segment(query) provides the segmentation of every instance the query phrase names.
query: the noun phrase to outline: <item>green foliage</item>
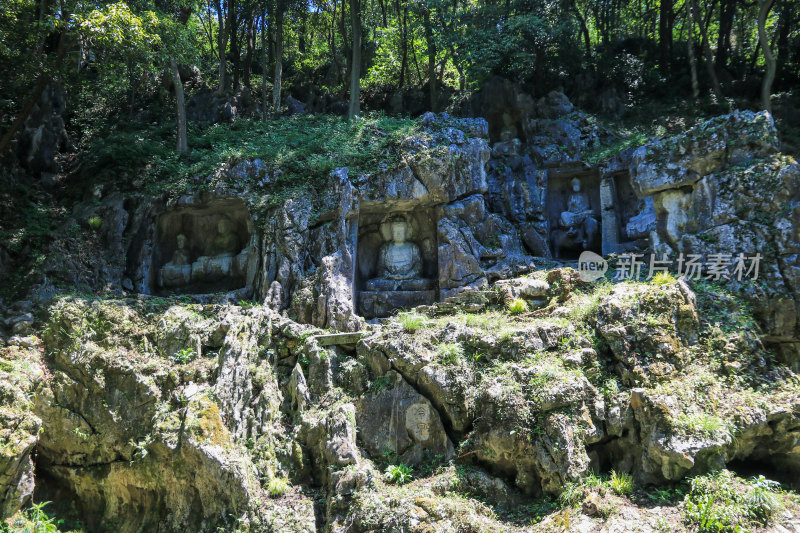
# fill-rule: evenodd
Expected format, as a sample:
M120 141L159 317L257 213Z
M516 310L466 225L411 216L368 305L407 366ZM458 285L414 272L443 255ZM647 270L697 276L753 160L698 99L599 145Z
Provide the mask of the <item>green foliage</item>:
M0 522L0 532L7 533L80 533L84 531L80 524L69 524L62 520L49 515L44 509L52 502L41 502L37 503L33 503L8 523Z
M608 483L613 492L618 495L624 495L631 494L633 490L633 479L631 475L627 473L619 473L614 470L612 470Z
M745 496L744 503L749 517L758 523L766 524L783 508L783 504L778 494L781 490L780 483L767 479L762 475L747 481L750 487Z
M273 498L277 498L285 494L289 487L289 481L285 478L275 477L269 481L267 488L269 495Z
M89 227L95 230L99 229L102 224L102 220L101 218L97 216L92 216L94 217L89 218L88 223Z
M528 305L526 301L520 298L515 298L510 301L507 305L507 309L509 313L514 314L520 314L528 311Z
M412 467L401 463L390 465L385 469L384 477L388 483L397 484L404 484L410 482L412 478L412 474L413 470Z
M641 146L648 141L648 136L642 132L636 131L625 137L607 145L600 145L596 148L584 154L582 159L591 164L597 164L605 162L611 159L628 148Z
M399 142L418 129L417 123L411 119L392 118L379 114L367 114L348 122L338 116L323 115L308 115L278 118L266 121L254 120L238 120L231 124L220 124L206 127L192 123L188 130L191 155L183 158L174 152L174 128L168 124L142 129L141 124L119 121L101 126L91 138L83 164L83 175L87 177L103 176L105 171L127 176L130 183L135 176L154 192L179 187L195 187L194 177L204 178L212 174L224 164L231 166L242 160L259 158L266 164L272 195L276 200L284 196L278 193L294 187L313 189L326 183L335 167L348 167L351 179L379 170L379 165L393 165L399 163ZM201 179L199 186L208 187L212 184ZM255 176L253 180L259 182L266 176ZM242 183L230 183L238 187Z
M583 484L570 482L564 485L562 493L559 495L558 500L561 505L566 506L571 506L579 504L583 497Z
M651 284L658 285L670 285L675 283L676 279L668 272L657 272L650 281Z
M709 438L730 439L732 436L732 429L730 424L718 416L700 411L691 411L687 412L681 412L674 420L675 425L678 430L685 434L699 434Z
M185 364L190 362L196 359L197 355L195 351L191 348L184 348L171 356L170 358L174 363L179 364Z
M767 525L771 519L782 507L780 485L761 477L744 482L729 471L723 471L695 477L691 482L691 489L685 500L684 518L689 523L695 526L700 533L736 533L748 531L756 524Z
M370 391L376 392L387 389L391 384L391 379L386 375L375 378L371 383L369 387Z
M446 364L455 364L464 356L464 347L459 343L449 342L447 343L442 343L437 346L437 351L441 357L441 361Z
M420 313L410 311L412 312L402 312L397 314L397 320L405 332L412 333L424 327L428 324L428 320L426 316Z

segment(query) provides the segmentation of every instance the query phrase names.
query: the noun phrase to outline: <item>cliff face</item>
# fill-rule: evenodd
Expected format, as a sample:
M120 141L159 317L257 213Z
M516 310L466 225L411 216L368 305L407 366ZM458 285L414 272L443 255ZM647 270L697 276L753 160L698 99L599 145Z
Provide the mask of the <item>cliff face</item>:
M647 246L658 253L762 255L759 279L683 280L664 274L645 281L586 282L575 270L530 257L541 225L532 224L535 210L496 208L519 204L521 187L495 188L484 170L489 153L485 121L427 116L428 130L403 142L402 165L359 178L337 169L322 192L278 196L260 162L251 160L219 171L201 189L157 197L114 194L76 209L76 218L99 217L95 269L87 273L77 248L64 247L49 262L53 273L91 285L110 289L106 298L53 294L52 286L39 286L33 297L4 309L1 352L0 515L10 517L33 498L72 509L88 531L406 531L627 530L635 523L656 531L662 518L674 527L699 527L694 505L726 482L743 494L762 489L731 474L707 474L728 466L746 476L764 474L796 490L800 471L800 381L797 374L797 291L791 273L796 257L800 166L777 152L770 116L742 113L713 120L685 135L644 145L628 163L631 187L653 207ZM373 265L383 221L399 212L416 236L425 279L435 279L434 297L415 310L368 322L357 306L378 304L364 282L377 276ZM216 294L164 287L158 276L174 256L179 228L194 255L222 216L229 220L242 264ZM790 530L799 517L797 497L766 483L763 488L782 510L770 522ZM766 519L737 499L724 519L732 526L756 527ZM550 180L561 179L547 161L530 160ZM220 259L193 259L204 277ZM525 198L547 197L533 181ZM646 509L637 498L657 499L658 507ZM627 473L638 497L618 481ZM669 488L695 477L690 490Z

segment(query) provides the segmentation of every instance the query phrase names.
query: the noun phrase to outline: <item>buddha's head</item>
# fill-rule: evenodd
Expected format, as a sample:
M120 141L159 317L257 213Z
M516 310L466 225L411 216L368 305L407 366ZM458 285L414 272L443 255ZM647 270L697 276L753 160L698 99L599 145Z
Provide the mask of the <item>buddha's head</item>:
M575 192L580 192L581 190L581 183L580 179L576 177L571 180L572 190Z
M186 236L182 234L179 234L176 239L177 243L177 246L178 250L184 250L186 247L188 240Z
M221 218L218 223L218 233L221 235L226 235L232 232L232 225L230 220L226 218Z
M392 238L393 242L398 243L402 243L406 240L408 232L408 225L406 221L400 218L396 218L391 221L390 225Z

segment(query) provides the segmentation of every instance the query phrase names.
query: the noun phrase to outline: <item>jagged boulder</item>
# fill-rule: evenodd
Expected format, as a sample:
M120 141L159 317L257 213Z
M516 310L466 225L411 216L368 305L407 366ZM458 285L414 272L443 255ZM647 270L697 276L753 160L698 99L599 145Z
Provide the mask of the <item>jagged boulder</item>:
M699 326L695 295L683 280L657 288L627 284L618 285L599 305L597 316L597 327L600 334L607 342L619 365L619 372L625 384L633 386L666 378L682 369L688 354L686 348L697 340Z
M710 120L680 135L649 143L637 149L632 160L631 183L639 196L652 195L656 221L656 231L651 232L651 246L658 255L668 254L675 260L679 254L700 256L701 263L709 263L716 257L722 273L703 272L728 284L747 298L768 334L767 341L777 348L784 362L796 369L800 363L800 323L798 316L800 293L800 233L796 213L800 204L800 165L791 157L778 153L778 136L771 115L766 112L738 111Z
M632 183L638 196L647 196L660 191L692 185L701 178L729 167L774 153L779 147L777 132L771 115L767 112L736 111L730 114L716 117L680 135L648 143L635 151L632 160Z
M36 361L40 355L39 347L24 348L19 346L0 347L0 358L3 363L0 367L0 449L0 520L10 516L29 501L33 494L35 482L32 456L42 424L41 420L33 410L32 396L41 391L44 373Z
M454 454L453 444L445 431L438 413L428 400L413 389L396 371L388 371L381 381L381 389L370 393L360 400L357 407L357 418L360 437L367 451L374 457L379 457L386 452L396 453L401 461L407 464L420 464L426 457L450 459Z

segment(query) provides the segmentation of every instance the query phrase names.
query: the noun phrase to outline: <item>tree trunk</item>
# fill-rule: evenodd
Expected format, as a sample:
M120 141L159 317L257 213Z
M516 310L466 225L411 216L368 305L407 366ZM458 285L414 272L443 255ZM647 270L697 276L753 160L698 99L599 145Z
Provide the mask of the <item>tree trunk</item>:
M283 21L284 15L283 10L283 6L279 5L275 15L275 65L274 74L273 97L273 108L276 113L280 112L281 96L282 70L283 36Z
M224 6L228 4L223 4L222 0L217 0L217 11L219 31L218 37L219 68L218 73L219 81L218 94L224 94L227 81L226 78L226 51L228 38L227 33L229 29L225 22L225 16Z
M233 62L232 68L233 72L233 83L232 87L234 92L238 89L240 77L240 54L237 37L238 37L238 19L236 11L235 0L229 0L229 21L228 21L230 40L230 45Z
M266 25L267 15L266 11L261 18L261 25L262 45L263 49L262 54L262 79L261 83L262 97L262 120L266 121L268 110L269 99L267 89L267 74L269 65L268 46L267 23Z
M577 3L573 0L572 2L572 6L578 20L580 28L580 32L583 38L586 51L587 61L591 56L591 41L589 31L586 22L585 18L578 8Z
M780 75L784 71L789 55L790 50L789 41L789 35L794 27L794 11L797 5L790 1L784 1L779 6L781 10L778 25L778 34L777 49L778 53L776 75Z
M733 27L733 23L736 10L736 0L722 0L720 6L720 12L719 29L716 58L715 61L717 67L722 69L726 68L731 44L731 32Z
M208 19L208 27L207 29L205 23L200 19L209 40L209 45L211 53L211 58L218 57L215 48L213 36L213 27L211 9L211 3L210 1L206 3L206 11Z
M406 80L405 75L408 65L408 49L406 35L405 13L407 13L407 7L405 7L401 18L401 4L399 0L395 2L398 17L400 20L400 26L401 32L400 36L401 42L401 57L400 74L398 86L401 90L404 86Z
M693 35L694 31L693 16L691 13L694 7L694 0L690 0L688 8L686 9L685 22L688 28L687 37L687 53L689 60L691 76L692 93L695 101L699 98L699 86L697 72L697 62L694 50L694 44Z
M352 51L350 89L350 98L348 114L348 119L351 119L360 113L360 75L361 53L361 25L360 0L350 0L350 4L352 31Z
M247 31L246 35L247 43L246 54L243 67L243 85L250 88L251 82L251 77L252 59L255 43L255 7L253 7L250 12L247 22Z
M694 0L690 2L691 10L696 23L700 30L702 39L701 48L703 52L707 71L712 84L712 89L717 99L721 101L724 98L718 77L717 76L714 64L714 60L707 37L707 30L700 17L699 11ZM713 2L709 9L713 10Z
M673 0L660 0L659 19L660 62L661 70L663 74L669 74L670 70L670 63L672 55L672 33L673 29L672 25L673 15Z
M176 60L171 58L170 64L176 101L177 133L177 151L182 154L188 153L187 125L183 85L181 81L178 66Z
M347 9L347 0L342 0L340 23L340 30L346 62L346 66L344 79L342 81L342 97L346 96L349 82L350 82L352 74L352 51L347 32L347 21L346 17Z
M430 103L430 110L434 112L438 112L438 95L436 69L436 57L437 51L433 36L433 29L431 24L429 8L425 7L423 19L428 50L428 72Z
M765 26L766 20L773 5L773 0L759 0L758 29L759 43L766 62L766 70L762 84L761 95L762 107L769 112L772 113L771 100L771 90L776 72L776 60L772 51L767 35Z

